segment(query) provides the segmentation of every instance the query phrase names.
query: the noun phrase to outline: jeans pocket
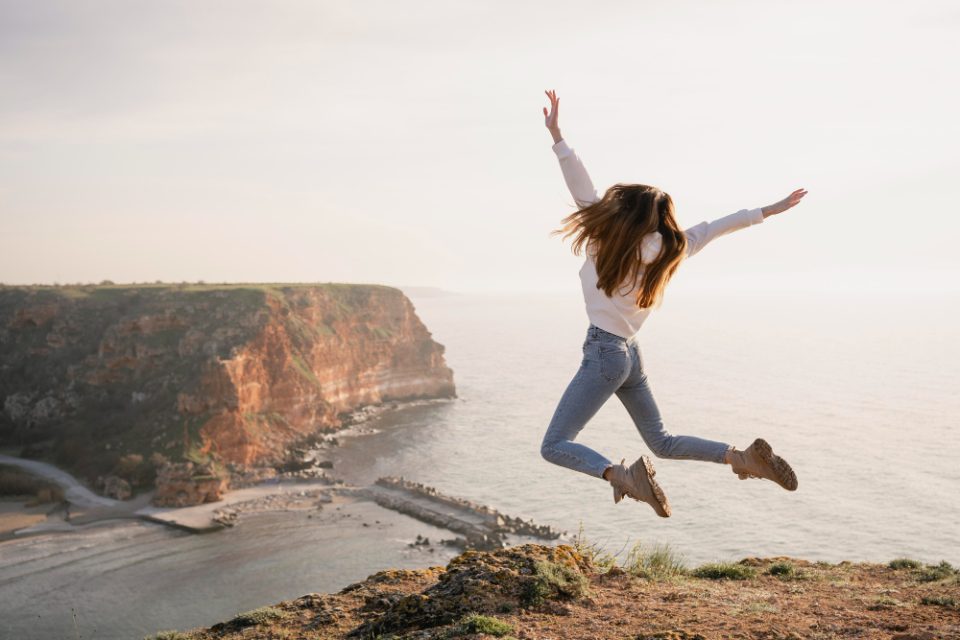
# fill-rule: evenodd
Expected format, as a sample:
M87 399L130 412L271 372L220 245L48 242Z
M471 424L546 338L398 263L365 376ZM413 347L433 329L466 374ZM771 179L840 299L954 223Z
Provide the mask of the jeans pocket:
M621 345L602 343L599 346L600 371L604 378L610 381L621 379L626 375L630 361L626 345Z

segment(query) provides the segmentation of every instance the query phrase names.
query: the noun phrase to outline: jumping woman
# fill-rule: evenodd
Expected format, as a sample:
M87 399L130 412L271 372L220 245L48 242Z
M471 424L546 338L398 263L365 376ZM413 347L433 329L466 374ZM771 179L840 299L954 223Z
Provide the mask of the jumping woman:
M585 248L586 258L579 272L589 324L584 343L582 364L560 399L542 442L541 455L551 462L610 482L615 504L625 496L648 503L662 518L672 513L666 496L654 478L655 471L649 458L643 455L628 467L613 463L598 452L573 440L614 392L623 403L647 446L659 458L709 461L730 465L739 478L766 478L793 492L798 482L789 464L775 453L766 441L758 438L742 452L729 444L691 436L669 434L665 429L642 366L637 333L654 305L660 305L665 287L682 260L691 257L716 237L759 223L798 204L807 191L799 189L774 205L738 211L710 222L705 221L683 231L678 225L671 196L655 187L642 184L614 184L600 197L578 156L561 135L558 123L559 100L554 91L546 91L551 107L542 109L565 182L579 209L562 219L563 226L552 234L562 234L562 240L573 235L572 251L578 256Z

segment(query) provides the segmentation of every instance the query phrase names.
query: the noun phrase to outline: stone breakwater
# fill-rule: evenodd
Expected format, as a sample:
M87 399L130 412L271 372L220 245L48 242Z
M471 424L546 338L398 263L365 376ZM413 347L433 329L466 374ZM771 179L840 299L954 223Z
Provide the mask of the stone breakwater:
M493 508L464 499L443 494L435 488L399 477L382 477L372 486L363 490L381 506L400 512L432 525L445 528L465 537L456 543L464 547L487 550L505 547L507 534L535 537L546 540L555 540L563 534L549 527L501 513Z
M401 400L456 397L452 371L444 364L444 347L433 340L406 296L399 289L375 285L320 284L314 285L245 285L0 287L0 445L23 446L21 456L48 460L92 484L100 477L103 485L124 486L110 477L122 478L134 491L152 488L159 474L180 484L163 493L174 503L208 498L224 488L218 485L194 491L181 483L190 470L164 465L190 462L211 467L217 474L230 475L246 468L284 465L291 451L317 435L337 431L363 407ZM209 473L195 474L210 484Z
M333 490L329 488L320 488L316 489L304 489L290 493L277 493L238 502L222 508L216 509L213 513L212 519L221 525L231 527L235 525L239 516L243 514L278 511L313 509L321 510L325 504L330 504L333 500Z

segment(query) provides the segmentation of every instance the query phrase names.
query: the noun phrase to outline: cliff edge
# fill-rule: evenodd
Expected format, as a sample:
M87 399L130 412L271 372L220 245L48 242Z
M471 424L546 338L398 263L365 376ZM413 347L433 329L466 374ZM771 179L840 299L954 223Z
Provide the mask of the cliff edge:
M182 480L185 474L207 483L215 496L222 468L282 465L291 446L340 427L346 414L358 408L395 400L456 397L452 371L445 365L443 345L436 343L401 290L379 285L325 284L294 285L177 285L41 287L0 287L0 445L26 456L47 459L92 482L116 478L113 485L151 486L158 473Z
M836 564L779 558L745 559L737 563L708 564L692 570L685 569L663 548L632 554L623 565L610 562L578 544L553 547L527 544L491 552L467 551L451 560L446 567L381 571L334 594L312 594L243 613L209 628L156 634L155 640L204 640L251 638L372 639L395 640L498 637L531 640L703 640L717 638L799 639L806 638L875 638L911 640L960 637L960 573L948 564L926 565L902 558L887 565L843 562Z

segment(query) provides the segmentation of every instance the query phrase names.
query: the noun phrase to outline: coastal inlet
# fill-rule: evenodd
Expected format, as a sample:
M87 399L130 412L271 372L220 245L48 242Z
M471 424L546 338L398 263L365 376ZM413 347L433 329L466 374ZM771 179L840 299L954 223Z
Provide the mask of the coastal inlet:
M0 403L0 448L9 455L0 461L62 490L43 516L42 508L10 518L4 537L65 530L103 520L138 518L200 533L234 525L243 512L323 506L333 500L367 500L457 534L449 543L460 548L502 548L509 534L553 541L560 533L401 478L382 478L368 487L348 487L327 473L332 463L322 458L340 435L397 406L456 399L452 370L444 363L444 346L435 342L400 289L374 285L187 285L0 287Z

